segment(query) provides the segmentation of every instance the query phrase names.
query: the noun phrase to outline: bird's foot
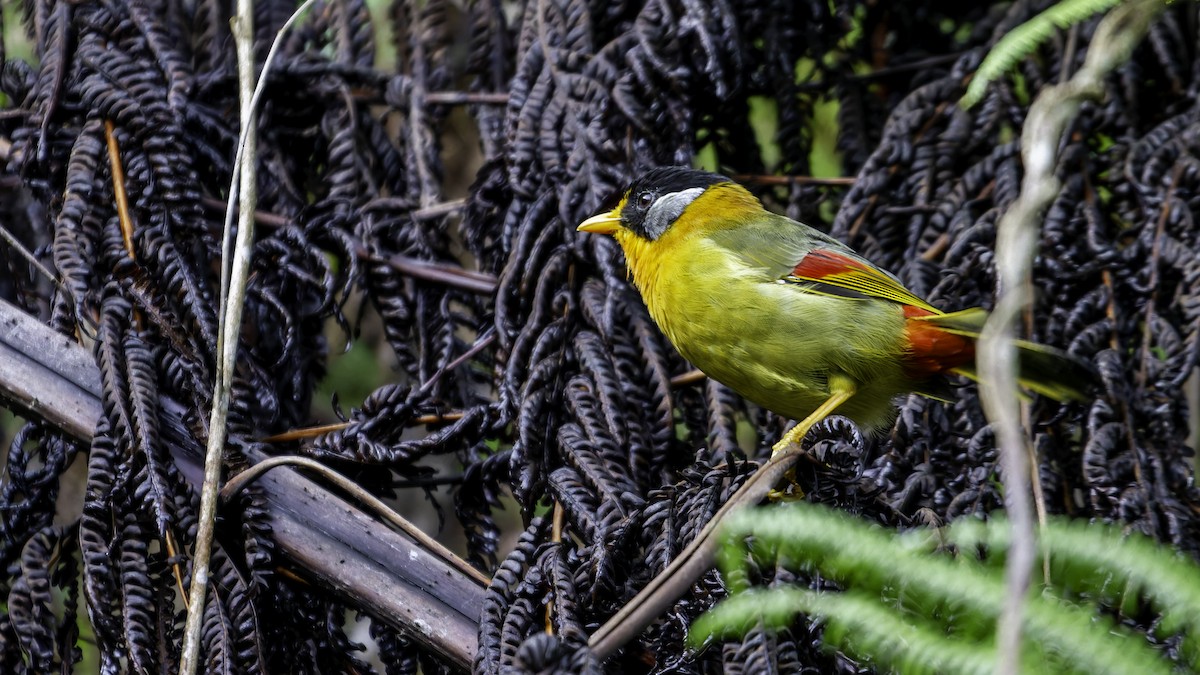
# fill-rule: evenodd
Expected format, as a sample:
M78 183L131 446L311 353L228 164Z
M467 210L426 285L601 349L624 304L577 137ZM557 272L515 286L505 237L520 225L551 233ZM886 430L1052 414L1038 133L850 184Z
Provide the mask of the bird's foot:
M790 503L802 500L806 494L797 482L794 467L786 473L779 489L772 489L767 495L767 500L772 503Z
M791 446L794 445L798 448L801 447L801 442L803 438L803 433L797 435L793 433L801 426L797 425L787 432L777 443L773 445L771 457L774 458L781 454Z
M784 474L780 488L771 490L767 495L767 499L772 503L782 502L787 503L798 501L804 498L805 492L797 483L795 466L794 466ZM772 460L787 451L803 454L801 442L810 425L803 422L791 428L772 448Z

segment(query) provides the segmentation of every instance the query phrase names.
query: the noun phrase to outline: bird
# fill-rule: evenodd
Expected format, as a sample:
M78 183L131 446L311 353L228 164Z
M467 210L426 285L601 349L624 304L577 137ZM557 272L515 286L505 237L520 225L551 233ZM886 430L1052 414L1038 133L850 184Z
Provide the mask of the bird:
M975 345L988 313L980 307L945 313L910 291L895 276L870 262L845 244L805 224L767 210L749 190L725 176L687 167L660 167L644 173L629 184L613 208L582 221L577 231L613 237L622 249L630 275L655 323L683 357L708 376L758 405L799 422L773 447L773 455L800 441L813 425L835 412L854 421L863 432L879 435L894 422L896 400L910 392L945 401L954 397L951 375L976 379ZM1096 376L1089 363L1053 347L1017 340L1019 382L1026 390L1061 401L1086 400Z

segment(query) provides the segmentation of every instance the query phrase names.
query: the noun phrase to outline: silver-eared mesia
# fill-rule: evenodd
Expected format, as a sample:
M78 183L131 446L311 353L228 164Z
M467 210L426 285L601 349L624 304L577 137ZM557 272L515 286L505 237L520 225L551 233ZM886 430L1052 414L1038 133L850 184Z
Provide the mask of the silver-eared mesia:
M945 313L906 289L896 277L872 264L842 243L802 223L767 211L753 194L727 177L688 168L671 167L651 170L630 184L615 208L582 222L580 231L614 236L624 252L630 273L653 319L683 356L708 375L761 406L801 421L775 448L799 441L812 425L835 410L869 432L885 428L894 416L893 399L910 391L936 398L948 397L947 374L975 377L975 341L988 314L977 308ZM1083 399L1095 375L1086 363L1061 351L1029 342L1018 342L1020 383L1029 390L1058 400Z

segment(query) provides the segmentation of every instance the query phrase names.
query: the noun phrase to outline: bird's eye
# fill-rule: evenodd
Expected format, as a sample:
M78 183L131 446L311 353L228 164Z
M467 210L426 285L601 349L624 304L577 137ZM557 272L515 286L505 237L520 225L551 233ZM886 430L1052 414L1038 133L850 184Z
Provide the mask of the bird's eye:
M654 194L648 191L644 191L639 194L637 199L637 203L640 208L647 209L654 203Z

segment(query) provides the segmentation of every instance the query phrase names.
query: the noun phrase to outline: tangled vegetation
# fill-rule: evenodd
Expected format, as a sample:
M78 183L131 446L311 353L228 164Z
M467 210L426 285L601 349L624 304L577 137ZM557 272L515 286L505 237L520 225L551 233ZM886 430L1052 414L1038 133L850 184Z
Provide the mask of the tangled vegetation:
M231 406L226 473L241 471L251 454L302 453L357 474L364 488L389 497L400 479L430 478L437 455L464 467L454 492L455 515L467 531L469 561L494 575L480 619L476 671L598 670L586 638L674 556L750 473L788 422L689 372L649 319L612 242L573 231L636 172L661 164L703 163L743 180L772 208L832 233L946 310L993 304L995 223L1020 190L1019 131L1033 94L1080 68L1097 21L1086 21L1042 44L968 110L957 105L991 44L1052 2L581 0L399 0L377 11L361 0L320 3L288 38L268 81L257 141L260 221ZM35 49L33 62L2 55L0 223L53 272L50 281L11 246L0 244L0 295L95 352L105 408L89 447L32 413L9 446L1 487L0 671L45 673L79 663L82 628L92 632L103 672L174 672L199 497L172 459L175 443L203 448L215 360L221 217L237 132L236 70L225 2L26 0L20 17ZM1200 336L1200 205L1197 2L1170 5L1097 103L1086 105L1059 152L1063 191L1045 215L1027 335L1095 363L1104 388L1088 405L1035 400L1028 413L1043 504L1050 513L1121 524L1195 557L1200 551L1200 494L1194 485L1184 382L1195 372ZM285 574L254 485L221 523L206 608L203 653L210 672L441 672L447 668L394 626L369 617L374 665L347 631L354 600ZM908 528L999 508L995 442L970 383L953 404L906 397L889 434L868 439L839 417L810 434L815 458L797 473L807 498L874 522ZM822 624L802 617L777 634L758 630L695 653L685 649L686 628L726 592L715 570L611 663L612 671L859 672L867 667L820 648ZM365 317L352 296L377 313L396 371L332 432L284 447L261 439L309 423L315 389L326 374L328 321L352 337ZM461 206L452 191L446 135L467 117L483 160ZM296 3L274 0L254 3L259 57ZM87 462L82 507L58 509L70 465ZM765 569L763 583L822 587L823 578ZM184 411L190 438L162 433L165 401ZM524 530L505 533L496 516L511 494ZM1146 611L1124 619L1142 631L1157 620ZM549 510L561 507L563 536L555 537Z

